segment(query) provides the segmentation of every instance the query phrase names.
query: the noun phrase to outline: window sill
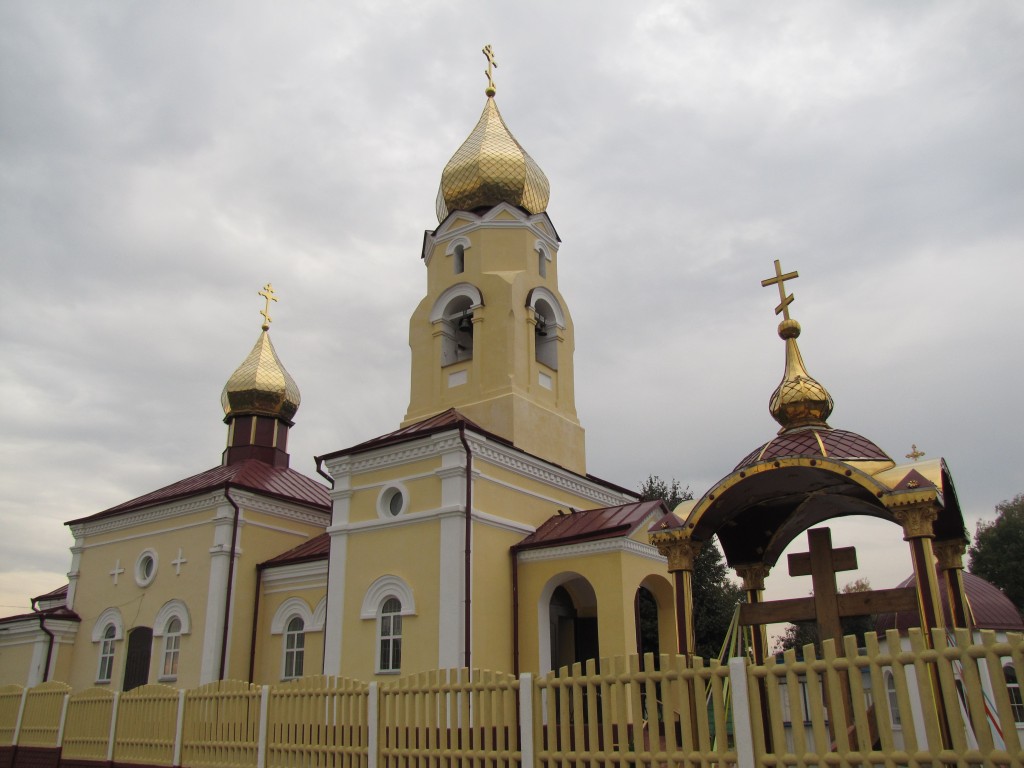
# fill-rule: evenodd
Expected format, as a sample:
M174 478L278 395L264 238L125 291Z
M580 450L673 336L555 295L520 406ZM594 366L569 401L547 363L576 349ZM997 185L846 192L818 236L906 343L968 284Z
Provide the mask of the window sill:
M94 684L98 686L105 685L110 685L111 681L112 680L106 679L104 680L96 680Z
M375 674L385 676L396 676L401 674L401 670L377 670Z
M157 681L161 683L170 682L177 682L177 675L172 675L170 676L158 676Z

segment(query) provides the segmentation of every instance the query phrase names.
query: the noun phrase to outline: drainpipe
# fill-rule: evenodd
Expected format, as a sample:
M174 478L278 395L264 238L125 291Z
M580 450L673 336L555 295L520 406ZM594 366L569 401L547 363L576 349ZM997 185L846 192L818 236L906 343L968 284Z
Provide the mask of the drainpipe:
M465 435L465 423L459 423L459 436L466 454L465 523L464 579L465 587L464 630L464 646L465 650L464 665L467 669L471 667L471 608L472 586L472 544L471 540L472 528L472 453Z
M223 680L225 675L230 611L233 585L234 565L237 548L237 532L240 514L240 507L229 495L230 484L226 484L224 490L224 497L234 509L232 527L228 577L225 595L224 622L221 647L221 653L218 679Z
M55 635L45 625L45 615L40 613L38 617L41 630L49 637L47 653L41 682L47 682L55 640Z
M513 624L513 674L518 679L520 672L519 623L519 585L518 562L518 550L516 546L510 548L512 572L512 606L513 614L512 618Z
M321 674L323 674L326 661L326 617L329 616L330 592L330 565L331 559L329 550L327 561L327 572L326 576L328 588L325 591L325 608L324 647L322 655L322 661ZM329 482L332 491L335 486L335 478L322 469L323 456L315 456L316 472ZM331 519L331 523L333 523L333 502L332 500Z
M258 615L259 611L263 568L259 564L256 569L257 576L255 589L253 613L249 660L249 665L248 682L252 683L254 679L254 672L257 637Z

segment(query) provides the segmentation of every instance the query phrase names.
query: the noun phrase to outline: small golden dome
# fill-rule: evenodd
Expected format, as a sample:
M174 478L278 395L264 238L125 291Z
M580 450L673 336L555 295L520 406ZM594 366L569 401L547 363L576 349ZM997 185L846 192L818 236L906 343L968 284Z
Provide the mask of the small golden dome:
M532 214L546 210L550 195L549 182L542 170L511 134L504 122L493 99L493 88L489 88L487 101L476 127L444 168L436 202L436 210L439 222L444 220L453 209L471 211L478 208L489 208L503 202L517 206Z
M779 325L779 336L786 342L786 366L783 378L771 396L769 405L772 416L782 427L781 432L807 426L829 427L826 422L833 409L834 403L828 391L807 373L797 342L801 330L798 322L787 317Z
M296 383L280 362L265 326L260 336L249 355L229 378L221 395L221 402L227 417L253 414L277 417L290 422L294 416L301 401L300 393Z

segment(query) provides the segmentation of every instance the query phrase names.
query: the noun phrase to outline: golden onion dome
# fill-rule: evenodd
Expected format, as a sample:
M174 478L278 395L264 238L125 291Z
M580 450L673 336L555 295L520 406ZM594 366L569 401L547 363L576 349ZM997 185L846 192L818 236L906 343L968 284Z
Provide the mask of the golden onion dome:
M834 402L827 390L807 373L796 339L800 333L800 324L795 320L787 318L779 324L778 334L786 343L786 363L785 372L782 380L771 396L769 405L772 416L781 426L783 431L810 426L828 427L827 420L833 409Z
M249 355L228 379L221 396L221 402L227 417L255 414L280 418L290 422L296 413L301 400L300 392L294 380L280 362L270 338L265 324L260 336Z
M436 203L436 210L439 222L444 220L452 210L487 209L505 201L535 215L546 210L550 195L549 182L542 170L512 135L505 124L495 103L491 87L481 116L475 128L449 161L443 170Z

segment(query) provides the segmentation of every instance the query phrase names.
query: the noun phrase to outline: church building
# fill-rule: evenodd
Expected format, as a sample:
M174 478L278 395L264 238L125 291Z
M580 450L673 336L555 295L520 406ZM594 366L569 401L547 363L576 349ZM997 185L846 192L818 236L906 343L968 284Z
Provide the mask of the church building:
M367 680L447 667L544 672L584 659L638 651L637 605L642 596L657 603L661 648L676 649L675 598L665 558L648 539L648 530L670 512L661 502L641 502L635 493L587 474L584 431L575 409L573 319L558 284L560 238L548 214L549 180L509 131L498 109L491 81L479 122L443 170L436 204L438 225L423 237L424 296L410 318L411 380L409 408L393 432L315 457L321 480L290 469L287 440L299 407L300 393L269 339L272 286L265 286L264 326L253 349L226 383L222 396L228 440L219 466L68 524L74 537L68 585L35 599L31 613L0 620L0 684L65 680L77 689L98 685L124 691L154 681L187 688L224 678L269 683L323 673Z

